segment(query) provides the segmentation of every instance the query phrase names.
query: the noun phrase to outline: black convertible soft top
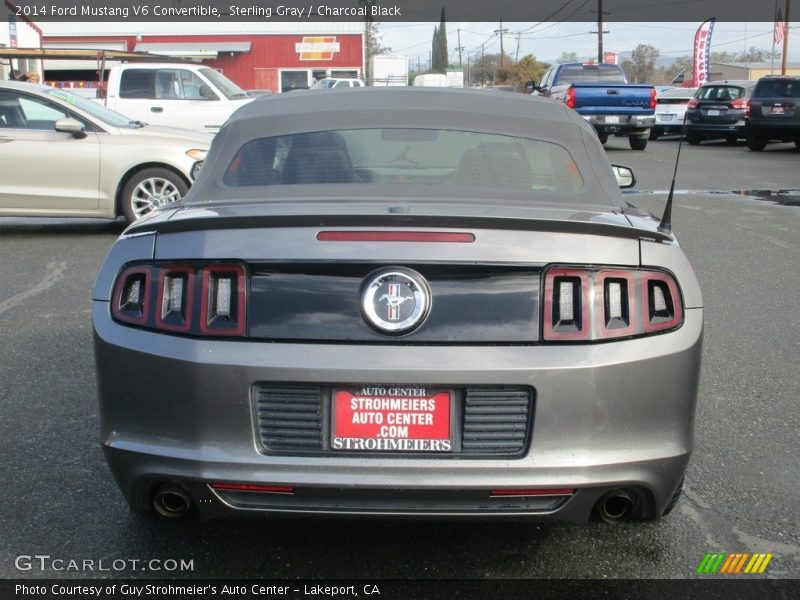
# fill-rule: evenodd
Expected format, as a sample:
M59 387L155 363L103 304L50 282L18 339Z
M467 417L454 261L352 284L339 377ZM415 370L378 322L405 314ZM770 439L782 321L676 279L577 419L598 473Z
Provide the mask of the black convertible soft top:
M560 102L514 93L466 89L389 87L298 91L256 100L237 110L216 136L199 177L186 199L187 204L224 202L287 202L366 199L392 201L463 202L472 200L489 204L524 203L564 205L619 206L625 205L603 149L591 127L579 116ZM460 190L457 198L448 197L453 191L429 186L383 186L367 184L301 185L234 187L225 184L224 175L240 148L249 141L260 138L314 132L373 128L444 129L504 135L539 140L558 144L569 152L584 180L583 188L569 194L541 191L525 194L498 189L495 197L487 198L485 191Z

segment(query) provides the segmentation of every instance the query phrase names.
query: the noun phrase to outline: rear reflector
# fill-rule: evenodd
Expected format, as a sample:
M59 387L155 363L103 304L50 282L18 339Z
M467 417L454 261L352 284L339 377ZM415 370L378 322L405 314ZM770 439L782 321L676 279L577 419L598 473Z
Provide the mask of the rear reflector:
M560 488L524 488L522 489L501 489L491 490L490 497L514 497L537 496L558 496L573 495L576 490L574 489Z
M384 242L426 242L449 243L471 243L475 241L475 237L473 233L452 232L398 231L322 231L317 233L317 241Z
M218 490L239 491L267 493L284 494L294 494L294 488L290 486L283 486L236 483L230 483L216 482L212 484L212 488Z

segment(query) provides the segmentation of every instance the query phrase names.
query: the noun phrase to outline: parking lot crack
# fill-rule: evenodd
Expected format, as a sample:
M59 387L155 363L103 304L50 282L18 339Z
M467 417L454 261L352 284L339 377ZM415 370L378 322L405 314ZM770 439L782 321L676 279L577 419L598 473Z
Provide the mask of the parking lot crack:
M47 290L62 278L67 268L66 262L62 261L52 261L47 266L47 272L45 276L32 287L11 297L4 301L0 302L0 314L2 314L26 301L26 300Z

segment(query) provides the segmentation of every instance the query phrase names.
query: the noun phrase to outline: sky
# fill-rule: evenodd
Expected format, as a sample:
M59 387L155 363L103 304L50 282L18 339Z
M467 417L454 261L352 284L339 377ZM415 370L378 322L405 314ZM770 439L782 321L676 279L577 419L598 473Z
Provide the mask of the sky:
M513 57L533 54L542 62L552 62L564 52L576 52L580 59L592 59L597 57L597 40L596 23L512 23L503 23L503 29L507 29L503 41L505 53ZM694 35L699 23L674 22L639 23L611 22L604 24L603 46L605 51L629 52L639 44L650 44L659 49L662 59L691 55ZM379 32L382 37L382 45L390 47L393 54L409 56L415 63L418 57L422 63L428 62L433 28L439 23L379 23ZM739 23L733 22L716 22L712 37L711 51L741 52L752 47L772 49L773 24L762 22ZM473 56L479 54L483 43L485 52L498 53L500 49L500 38L492 32L500 29L500 23L472 23L447 23L447 33L451 64L458 64L458 30L461 29L461 46ZM791 22L788 61L800 63L800 22ZM517 33L519 33L519 48L517 48ZM466 63L466 51L461 60ZM621 60L630 56L621 56Z

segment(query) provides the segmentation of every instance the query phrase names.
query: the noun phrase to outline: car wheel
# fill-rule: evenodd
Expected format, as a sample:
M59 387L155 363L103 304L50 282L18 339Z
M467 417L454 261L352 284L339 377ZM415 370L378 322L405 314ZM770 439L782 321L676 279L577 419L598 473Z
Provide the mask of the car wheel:
M737 144L738 138L736 135L729 135L725 137L726 144L731 145Z
M686 137L687 143L691 145L698 145L701 143L702 139L700 135L696 134L687 134Z
M601 144L604 145L607 143L608 139L608 135L606 134L598 134L598 138L599 138Z
M647 138L641 137L629 137L629 144L631 149L636 150L644 150L646 147L648 142Z
M767 143L767 139L759 136L748 136L747 141L748 148L752 151L762 151L766 147Z
M168 204L181 200L188 191L188 186L180 175L166 168L148 168L133 174L124 186L121 197L121 209L127 221L132 222Z
M655 129L651 129L649 135L649 140L654 141L652 140L657 140L659 136L659 134Z

